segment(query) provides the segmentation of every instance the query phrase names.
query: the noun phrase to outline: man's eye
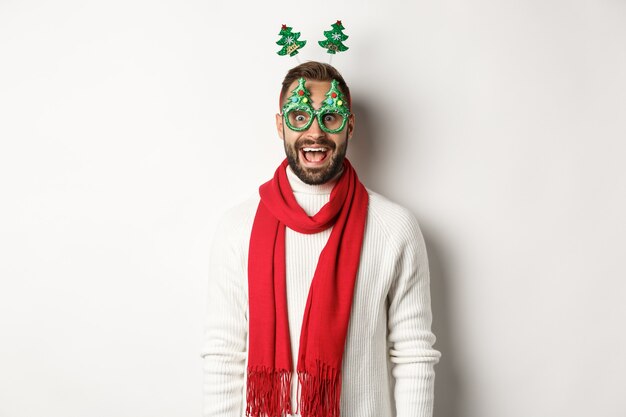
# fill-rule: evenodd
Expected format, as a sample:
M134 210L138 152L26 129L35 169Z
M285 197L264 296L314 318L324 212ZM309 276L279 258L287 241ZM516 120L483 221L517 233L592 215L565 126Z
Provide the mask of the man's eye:
M296 121L299 122L304 122L306 118L305 117L304 115L296 115L295 118Z
M327 122L331 122L335 120L336 118L336 116L332 114L326 114L324 117L324 121Z

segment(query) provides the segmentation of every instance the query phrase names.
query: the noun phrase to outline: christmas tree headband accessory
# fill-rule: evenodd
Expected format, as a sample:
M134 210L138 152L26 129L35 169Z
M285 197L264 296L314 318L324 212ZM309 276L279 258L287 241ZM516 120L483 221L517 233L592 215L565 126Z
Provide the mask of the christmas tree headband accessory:
M300 36L300 32L292 32L292 28L287 26L288 25L283 24L279 33L280 38L276 43L282 47L282 49L276 53L281 56L288 55L293 57L298 54L298 50L306 45L306 40L298 40ZM300 62L297 56L296 59Z
M343 130L351 113L344 96L338 86L338 82L333 79L329 90L326 94L321 106L318 110L314 109L311 103L309 90L305 86L305 78L299 78L297 87L293 90L291 95L282 108L282 115L288 127L294 131L303 131L308 129L316 118L321 129L328 133L337 133Z
M349 38L343 32L345 29L340 19L331 25L331 30L323 32L325 39L317 42L321 47L325 49L330 56L329 64L331 63L333 54L346 51L350 49L342 43ZM300 32L292 32L292 28L283 24L279 33L280 38L276 43L283 48L276 53L281 56L287 55L294 57L300 62L297 56L299 50L306 45L306 40L299 41Z
M332 29L329 31L324 31L324 35L326 39L322 41L318 41L319 45L324 48L327 49L327 53L334 54L348 50L349 48L342 43L344 41L348 39L348 36L343 33L344 28L341 21L337 19L336 23L332 24Z

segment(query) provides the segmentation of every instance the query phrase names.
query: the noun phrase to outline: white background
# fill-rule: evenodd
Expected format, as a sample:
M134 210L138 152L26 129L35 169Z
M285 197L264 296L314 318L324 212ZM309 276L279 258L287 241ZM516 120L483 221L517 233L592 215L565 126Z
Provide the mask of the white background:
M621 0L571 1L333 1L232 4L203 1L0 1L0 417L134 417L199 416L201 407L201 339L209 244L220 213L255 192L284 157L274 126L280 80L296 59L276 56L279 25L290 24L309 42L299 58L329 60L317 42L336 19L344 21L350 51L332 58L351 86L358 125L348 153L365 185L410 208L419 220L426 239L431 266L435 345L444 355L437 369L435 417L577 417L626 415L626 275L624 238L626 231L626 2Z

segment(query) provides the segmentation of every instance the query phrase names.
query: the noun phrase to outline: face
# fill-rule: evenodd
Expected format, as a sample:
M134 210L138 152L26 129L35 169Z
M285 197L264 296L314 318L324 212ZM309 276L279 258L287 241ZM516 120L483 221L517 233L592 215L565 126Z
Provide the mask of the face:
M306 130L294 131L287 126L282 115L276 114L276 125L279 136L283 141L287 159L292 170L305 183L315 185L324 183L335 177L341 170L347 149L347 141L351 138L354 127L354 115L350 115L345 126L341 131L334 133L329 133L321 129L317 118L313 118L312 122ZM305 83L306 88L310 93L310 100L314 109L319 109L331 85L331 81L319 81L307 79ZM290 86L282 104L286 102L290 92L298 86L297 79Z

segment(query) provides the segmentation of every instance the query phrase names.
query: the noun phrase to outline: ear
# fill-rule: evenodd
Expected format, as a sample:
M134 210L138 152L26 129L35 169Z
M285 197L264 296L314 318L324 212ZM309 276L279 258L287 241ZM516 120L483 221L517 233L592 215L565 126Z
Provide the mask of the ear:
M279 114L277 113L275 117L276 117L276 126L278 134L279 137L283 140L284 140L283 131L284 133L283 124L283 117Z
M347 130L348 135L347 136L349 140L352 136L355 125L355 115L351 113L348 119L347 127L348 131Z

